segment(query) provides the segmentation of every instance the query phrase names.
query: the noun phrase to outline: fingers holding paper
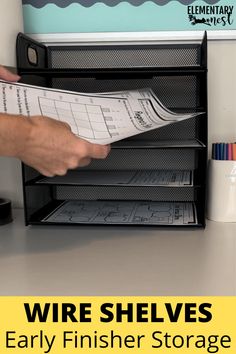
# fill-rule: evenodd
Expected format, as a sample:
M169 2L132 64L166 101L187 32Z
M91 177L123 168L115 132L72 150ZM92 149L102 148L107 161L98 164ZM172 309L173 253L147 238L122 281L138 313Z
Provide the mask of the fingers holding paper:
M9 81L15 82L19 80L21 78L17 75L12 73L4 67L0 65L0 79L4 80Z
M88 165L92 159L102 159L106 158L110 151L110 147L102 145L92 144L74 135L68 125L47 117L35 116L27 119L30 126L29 132L27 138L20 148L17 156L25 163L33 167L44 175L50 177L56 175L64 175L70 169L74 169L78 167L82 167Z

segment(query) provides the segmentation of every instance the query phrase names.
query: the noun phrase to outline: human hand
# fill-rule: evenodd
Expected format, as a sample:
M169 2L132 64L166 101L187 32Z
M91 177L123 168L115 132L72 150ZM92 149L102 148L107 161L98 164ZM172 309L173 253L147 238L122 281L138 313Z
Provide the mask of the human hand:
M70 126L66 123L60 122L50 118L41 116L28 117L23 117L24 121L28 124L27 132L27 136L22 139L18 139L18 145L16 149L15 155L28 165L34 168L44 175L50 177L57 175L62 175L66 174L67 170L88 165L93 158L98 159L102 159L106 158L110 150L109 146L93 144L79 138L72 133Z
M10 81L14 82L19 80L21 78L17 75L12 73L4 67L0 65L0 79L7 80L5 81Z

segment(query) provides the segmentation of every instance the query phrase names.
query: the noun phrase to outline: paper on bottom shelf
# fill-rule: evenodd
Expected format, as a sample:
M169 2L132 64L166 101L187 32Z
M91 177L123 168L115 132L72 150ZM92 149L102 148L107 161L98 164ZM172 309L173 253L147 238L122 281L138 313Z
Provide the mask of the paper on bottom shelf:
M97 224L131 224L138 225L142 224L153 225L176 225L180 226L182 225L197 224L196 212L194 203L188 202L167 202L121 201L66 201L58 208L41 221L47 222L60 223Z

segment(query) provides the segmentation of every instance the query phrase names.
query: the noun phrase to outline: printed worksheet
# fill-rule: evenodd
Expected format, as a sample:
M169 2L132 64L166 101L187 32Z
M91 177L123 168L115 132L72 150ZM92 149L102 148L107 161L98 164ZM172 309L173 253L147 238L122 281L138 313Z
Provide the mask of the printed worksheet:
M109 144L119 140L173 123L194 117L202 113L196 113L178 114L170 111L164 106L150 89L98 94L88 94L58 90L39 87L17 83L11 83L0 81L0 112L10 114L19 114L28 116L41 115L50 117L60 121L67 122L71 127L73 133L84 139L93 143L102 144Z
M179 117L177 116L182 116L182 113L181 115L170 110L166 107L163 104L149 87L145 89L133 90L129 91L109 92L100 93L100 95L105 96L119 97L131 99L137 99L139 100L146 99L150 100L155 107L156 111L160 113L167 121L168 119L173 120L173 116ZM185 119L192 118L190 117L194 117L198 114L194 113L188 113L184 114Z
M147 170L143 171L133 170L119 170L119 174L117 170L111 170L105 171L97 169L95 174L93 170L71 170L64 176L44 177L35 183L40 184L50 184L73 185L97 185L114 186L118 185L139 186L153 186L174 187L193 186L193 171L187 170Z
M132 202L126 201L66 201L55 211L42 220L45 222L62 223L99 224L131 224L138 225L142 224L157 225L174 225L179 226L189 224L197 224L196 211L193 203L177 202L150 202L136 201Z

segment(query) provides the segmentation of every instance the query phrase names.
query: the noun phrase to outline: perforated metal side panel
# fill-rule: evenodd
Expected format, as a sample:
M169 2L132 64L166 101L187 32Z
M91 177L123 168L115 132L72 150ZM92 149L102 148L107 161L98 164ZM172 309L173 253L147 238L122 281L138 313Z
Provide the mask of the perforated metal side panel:
M128 45L126 46L104 46L100 47L96 46L66 47L51 47L50 58L52 68L118 68L143 67L182 67L186 66L199 65L200 55L200 46L186 46L181 48L174 45L170 49L170 46L136 46Z
M142 200L165 201L194 201L194 189L186 187L184 188L174 188L136 187L126 187L126 188L94 186L87 187L73 186L56 186L55 189L55 198L59 200Z

